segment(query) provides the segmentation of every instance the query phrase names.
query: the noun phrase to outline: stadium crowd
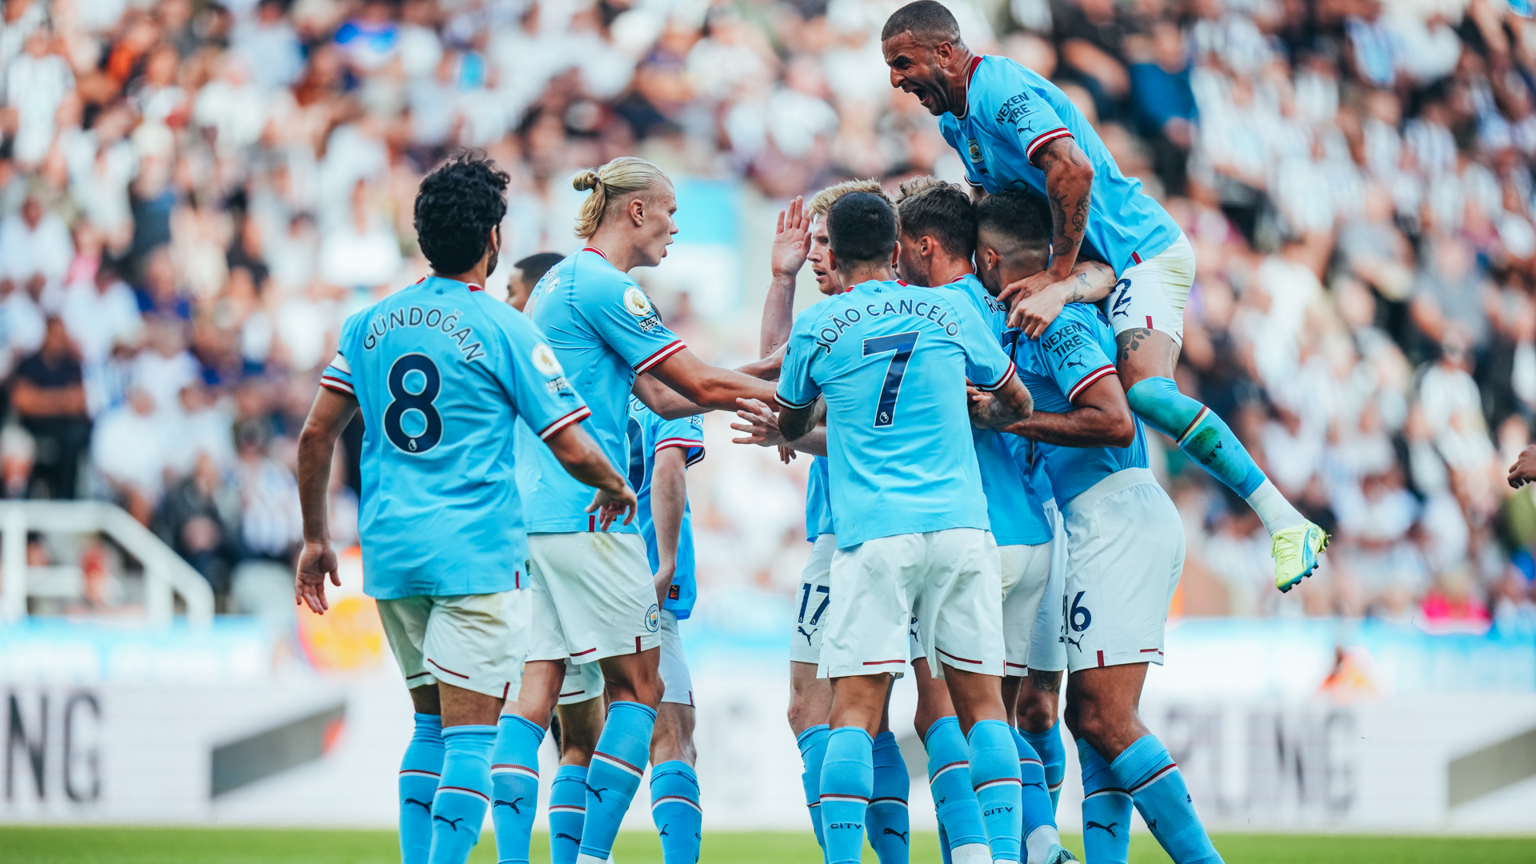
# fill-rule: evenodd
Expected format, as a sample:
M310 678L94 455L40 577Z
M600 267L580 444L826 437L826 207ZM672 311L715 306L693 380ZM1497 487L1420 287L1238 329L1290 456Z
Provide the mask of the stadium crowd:
M878 28L897 3L868 0L402 0L5 0L0 27L0 366L8 384L0 463L5 496L113 498L168 541L225 595L245 562L289 562L301 535L293 466L296 435L346 314L426 273L412 236L411 203L421 176L452 149L482 147L513 175L501 284L517 259L543 250L573 251L571 172L634 152L679 175L732 179L770 203L849 177L963 179L962 166L916 100L890 88ZM1529 441L1536 412L1536 27L1489 0L1228 0L988 0L954 7L973 49L1007 55L1059 82L1095 123L1121 166L1163 200L1196 247L1200 269L1187 313L1180 385L1228 418L1279 488L1336 537L1317 576L1288 596L1271 591L1268 537L1253 514L1167 446L1165 479L1187 521L1191 549L1180 603L1186 614L1374 614L1438 628L1536 625L1533 501L1503 485L1503 470ZM720 593L757 585L788 592L806 551L797 526L744 545L767 506L796 514L800 503L762 454L726 453L724 419L710 421L715 483L696 504L702 588ZM341 543L356 506L356 469L335 476L332 521ZM692 320L685 297L656 298L686 335L726 325Z

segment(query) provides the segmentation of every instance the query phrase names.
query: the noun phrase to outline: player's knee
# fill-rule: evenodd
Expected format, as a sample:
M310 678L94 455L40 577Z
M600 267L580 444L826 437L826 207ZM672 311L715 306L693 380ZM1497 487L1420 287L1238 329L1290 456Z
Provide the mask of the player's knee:
M1048 694L1036 692L1025 698L1019 708L1019 725L1027 731L1035 733L1048 731L1055 723L1057 718L1057 701L1052 694Z

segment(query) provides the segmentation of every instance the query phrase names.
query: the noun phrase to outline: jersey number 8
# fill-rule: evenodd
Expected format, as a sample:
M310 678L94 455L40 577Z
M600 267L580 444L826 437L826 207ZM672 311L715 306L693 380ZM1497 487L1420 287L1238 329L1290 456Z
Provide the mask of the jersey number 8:
M392 400L384 412L383 427L388 438L398 449L411 453L423 453L435 447L441 440L443 428L441 417L433 404L441 389L441 377L438 369L430 358L422 354L412 353L399 357L389 371L387 383ZM423 420L412 419L411 426L417 428L424 420L424 428L415 434L405 431L404 424L407 413L412 411L419 413ZM411 372L420 373L421 388L413 390L406 384Z

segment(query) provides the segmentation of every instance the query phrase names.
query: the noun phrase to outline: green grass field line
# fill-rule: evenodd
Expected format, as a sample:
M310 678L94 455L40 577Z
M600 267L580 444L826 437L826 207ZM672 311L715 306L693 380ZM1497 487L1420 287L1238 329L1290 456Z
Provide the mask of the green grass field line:
M391 864L398 861L398 848L392 832L335 830L71 827L30 827L0 826L0 864L301 864ZM1228 864L1419 864L1436 864L1448 860L1496 864L1528 864L1536 860L1536 837L1509 838L1424 836L1220 835L1215 842ZM705 834L702 861L735 864L816 864L821 860L810 833L710 833ZM657 838L648 832L622 832L615 850L616 864L663 864ZM1169 861L1148 835L1138 834L1132 838L1131 864L1151 864ZM911 860L917 864L939 863L937 834L914 833ZM496 857L489 832L470 860L475 864L494 864ZM548 836L541 832L534 837L532 864L548 864ZM1068 846L1081 855L1081 837L1068 835ZM866 849L865 862L876 862L873 854Z

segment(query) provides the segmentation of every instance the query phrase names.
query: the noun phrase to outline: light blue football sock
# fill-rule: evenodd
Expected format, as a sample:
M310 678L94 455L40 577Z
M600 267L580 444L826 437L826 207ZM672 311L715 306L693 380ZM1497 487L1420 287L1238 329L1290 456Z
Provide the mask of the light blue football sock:
M987 836L976 794L971 785L968 746L955 716L948 716L938 720L929 727L924 740L927 753L930 788L940 826L948 841L944 847L946 856L950 850L972 845L987 846Z
M994 861L1021 861L1022 810L1018 752L1010 725L1002 720L980 720L973 725L968 736L971 783L976 792Z
M873 792L873 740L865 730L857 727L843 727L830 731L820 784L823 830L826 846L826 857L829 864L857 864L861 863L868 804Z
M1084 829L1085 859L1093 864L1127 864L1129 852L1132 803L1130 795L1119 783L1106 760L1084 739L1077 739L1076 744L1079 756L1084 794L1082 813Z
M940 822L938 828L942 864L952 864L952 857L949 839L945 828L942 822Z
M491 776L493 789L491 815L495 833L498 864L527 864L532 829L539 791L538 750L546 730L516 714L504 714L499 718L497 739L492 757Z
M497 727L490 725L461 725L445 728L442 733L445 751L442 774L434 799L432 841L429 864L464 864L478 842L492 791L490 760L497 736Z
M820 807L820 780L830 729L826 723L806 728L796 739L804 766L802 781L806 803L817 842L822 849L825 859L825 842Z
M588 768L576 765L566 765L559 768L552 785L549 808L549 822L551 857L552 864L575 864L583 833L586 810L586 784Z
M910 823L907 799L910 791L910 779L893 733L885 730L874 739L872 751L873 771L873 791L867 814L867 821L869 842L882 864L906 864L909 858Z
M1114 775L1129 792L1142 816L1155 837L1176 864L1219 864L1222 860L1210 840L1192 805L1192 800L1181 773L1163 745L1154 735L1148 734L1139 739L1118 756L1110 766Z
M653 820L657 826L665 864L697 864L700 856L702 812L697 777L693 768L685 762L673 760L654 766L651 777L650 788Z
M1142 419L1174 440L1185 453L1211 474L1245 499L1265 481L1265 476L1227 424L1200 402L1179 392L1175 381L1164 377L1151 377L1138 382L1127 391L1128 406Z
M1044 772L1042 761L1018 729L1010 726L1017 754L1021 783L1021 835L1025 860L1041 860L1052 844L1059 844L1060 840L1054 820L1054 814Z
M443 768L444 752L440 715L416 713L414 732L403 757L398 779L398 795L400 808L399 829L402 864L428 864L432 834L432 804Z
M1065 770L1066 756L1060 730L1059 719L1050 729L1039 733L1019 730L1040 758L1054 814L1057 807Z
M650 741L656 716L655 710L640 703L616 700L610 704L605 725L597 743L588 773L587 785L586 818L578 860L607 861L622 820L638 790L648 758Z

